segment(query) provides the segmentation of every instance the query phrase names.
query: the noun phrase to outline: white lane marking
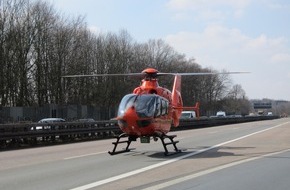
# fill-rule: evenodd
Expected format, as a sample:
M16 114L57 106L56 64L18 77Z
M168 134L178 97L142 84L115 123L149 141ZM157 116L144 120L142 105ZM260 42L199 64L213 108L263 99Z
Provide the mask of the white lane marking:
M113 177L98 181L85 185L71 189L72 190L85 190L96 187L118 180L128 177L147 171L166 165L183 159L187 158L191 156L197 155L210 150L239 140L258 134L272 129L280 127L286 124L290 123L290 122L287 122L280 124L266 129L249 134L235 139L218 144L204 149L199 150L195 152L189 153L185 155L181 156L165 161L155 164L142 168L129 172L115 176Z
M95 155L106 153L108 152L106 151L102 152L99 152L95 153L87 154L76 156L75 156L64 158L64 160L68 160L72 159L85 157Z
M223 165L196 173L186 176L179 178L173 180L153 186L143 189L141 190L153 190L151 189L157 190L165 188L183 182L199 177L224 169L241 164L259 159L275 155L283 153L290 151L290 149L286 149L288 150L283 150L281 151L255 157L242 160L227 164Z

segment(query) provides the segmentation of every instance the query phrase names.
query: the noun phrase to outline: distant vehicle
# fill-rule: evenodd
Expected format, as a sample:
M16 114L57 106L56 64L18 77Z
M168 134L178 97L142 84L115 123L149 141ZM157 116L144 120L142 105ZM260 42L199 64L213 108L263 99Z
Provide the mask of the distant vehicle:
M48 123L56 123L65 122L65 120L61 118L43 118L45 119L40 119L42 120L38 121L38 123L43 123L41 124ZM37 126L36 125L35 130L42 130L51 129L51 126ZM34 130L34 127L32 127L31 130Z
M269 116L273 116L273 113L272 112L268 112L267 115Z
M233 118L240 118L244 116L240 115L229 115L226 117Z
M93 118L84 118L82 119L78 119L75 121L83 124L84 124L83 127L85 126L88 127L88 126L92 127L96 127L99 125L95 124L91 124L91 123L96 122Z
M94 122L96 121L92 118L84 118L86 119L81 119L75 120L78 122Z
M65 120L61 118L43 118L45 119L41 119L41 120L37 122L40 123L54 123L61 122L65 122Z
M216 114L217 117L225 117L226 115L227 114L223 111L218 111Z
M196 118L196 114L195 111L182 111L180 119L189 119Z

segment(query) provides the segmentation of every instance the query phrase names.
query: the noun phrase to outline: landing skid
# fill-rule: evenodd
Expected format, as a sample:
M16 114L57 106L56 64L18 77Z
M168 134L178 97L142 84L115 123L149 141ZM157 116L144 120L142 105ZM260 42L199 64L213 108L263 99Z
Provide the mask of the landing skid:
M124 133L122 134L115 138L117 138L116 142L112 142L112 143L114 146L113 150L108 152L110 155L114 155L127 152L130 152L131 148L130 150L129 147L132 141L137 141L135 140L139 137L135 136L128 136L128 135ZM174 154L181 152L182 151L178 149L176 145L179 141L174 141L174 138L177 136L175 135L157 134L153 135L153 137L156 141L159 137L161 141L165 151L164 154L166 156ZM127 143L126 148L118 151L116 151L118 145L123 143ZM167 148L168 145L173 145L173 147L175 151L170 153ZM128 138L129 139L120 141L120 139L124 138L128 137ZM169 142L165 142L165 139L169 139Z
M161 141L163 145L164 149L165 150L164 155L168 156L169 155L175 154L180 152L182 151L178 149L176 145L179 141L174 141L174 137L175 139L176 135L171 135L161 134L157 134L154 136L160 138ZM167 148L167 145L171 145L171 144L173 145L175 152L172 152L170 153ZM169 142L165 142L165 138L166 140L167 138L171 141Z
M135 139L132 139L132 136L131 138L126 134L124 133L122 134L117 137L115 138L117 138L116 142L112 142L112 143L114 146L113 151L111 151L107 152L111 155L113 155L123 153L128 152L130 151L129 147L132 141L133 140L136 140L136 137ZM119 143L120 144L124 144L122 143L127 143L127 144L126 148L122 150L116 151L116 149ZM120 141L121 138L125 138L128 137L128 140L126 140Z

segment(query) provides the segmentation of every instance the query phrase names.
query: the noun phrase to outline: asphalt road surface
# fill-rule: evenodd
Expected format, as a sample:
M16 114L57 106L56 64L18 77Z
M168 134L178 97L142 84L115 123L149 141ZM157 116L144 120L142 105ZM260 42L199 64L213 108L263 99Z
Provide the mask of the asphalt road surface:
M164 189L177 190L194 189L198 190L213 189L217 190L226 189L252 189L263 190L267 189L284 190L290 188L290 118L280 119L222 126L174 132L168 133L177 135L176 140L180 141L177 145L183 152L169 156L164 156L161 141L142 144L138 141L132 143L131 147L135 149L130 152L112 156L108 155L108 150L113 150L112 139L44 147L24 149L0 152L0 190L74 190L99 189L113 190L128 189Z

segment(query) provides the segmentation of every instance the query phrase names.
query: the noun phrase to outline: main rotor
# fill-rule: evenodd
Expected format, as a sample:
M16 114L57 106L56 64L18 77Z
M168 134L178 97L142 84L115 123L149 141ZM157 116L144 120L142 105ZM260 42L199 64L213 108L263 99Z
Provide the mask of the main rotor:
M148 69L144 69L141 73L124 73L106 74L98 74L80 75L71 75L61 76L64 78L73 78L78 77L76 78L83 77L93 77L112 76L140 76L145 78L143 79L155 79L159 76L164 76L169 75L174 76L178 75L183 76L194 76L211 75L230 74L236 74L249 73L247 72L215 72L197 73L162 73L157 70L153 68L146 68Z

